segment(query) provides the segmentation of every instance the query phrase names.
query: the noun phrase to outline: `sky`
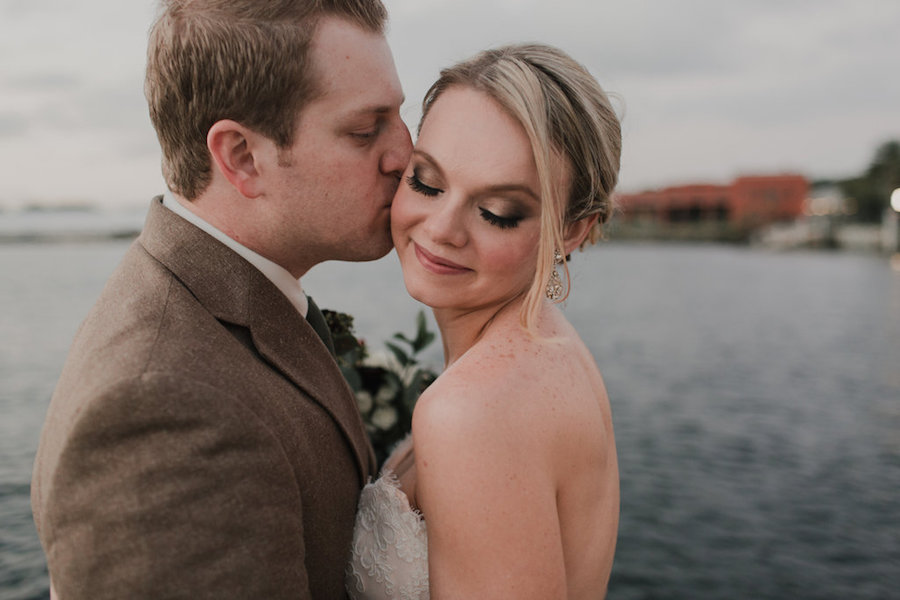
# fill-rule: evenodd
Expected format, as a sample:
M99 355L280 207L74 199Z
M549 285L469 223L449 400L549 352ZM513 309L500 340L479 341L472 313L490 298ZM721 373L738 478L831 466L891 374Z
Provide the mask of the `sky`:
M864 171L881 142L900 138L900 2L892 0L384 0L390 14L388 37L407 98L402 115L414 130L422 96L442 68L491 46L533 40L559 46L587 67L613 97L623 125L623 151L619 190L629 192L693 182L725 183L739 175L793 172L813 179L850 177ZM156 12L156 0L0 0L0 209L39 204L95 203L107 207L141 207L163 190L159 149L142 94L147 33Z

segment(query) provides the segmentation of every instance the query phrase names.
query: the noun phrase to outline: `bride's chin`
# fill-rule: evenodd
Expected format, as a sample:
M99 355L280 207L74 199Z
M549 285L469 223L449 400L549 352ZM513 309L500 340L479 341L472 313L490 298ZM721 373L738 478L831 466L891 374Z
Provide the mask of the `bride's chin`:
M441 308L440 304L433 289L425 290L422 289L418 286L407 283L406 288L408 295L418 302L433 309L436 308Z
M452 308L459 303L459 298L458 293L454 295L451 291L438 289L434 286L424 284L420 281L412 281L406 278L405 282L408 295L418 302L432 309Z

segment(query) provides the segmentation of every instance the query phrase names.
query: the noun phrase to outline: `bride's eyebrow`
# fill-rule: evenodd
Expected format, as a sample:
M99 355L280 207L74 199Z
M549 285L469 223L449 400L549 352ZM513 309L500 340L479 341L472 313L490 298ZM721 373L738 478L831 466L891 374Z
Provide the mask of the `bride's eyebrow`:
M444 173L436 159L423 150L413 148L413 155L417 156L429 164L429 166L435 170L441 177L444 177Z
M527 185L518 183L502 183L489 185L476 191L476 195L485 195L493 193L521 193L529 197L535 202L540 203L540 196ZM425 151L414 147L413 154L428 164L430 168L434 169L441 178L446 177L437 160Z
M504 184L490 185L483 190L483 193L494 193L498 194L519 193L529 197L531 200L540 204L540 197L529 186L522 184L512 184Z

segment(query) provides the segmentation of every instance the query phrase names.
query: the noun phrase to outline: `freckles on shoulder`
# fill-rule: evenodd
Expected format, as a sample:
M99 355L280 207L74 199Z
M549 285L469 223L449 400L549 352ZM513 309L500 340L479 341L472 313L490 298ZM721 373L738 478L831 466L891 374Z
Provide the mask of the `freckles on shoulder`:
M488 344L475 353L467 354L448 369L421 396L415 408L413 418L413 432L418 447L420 439L425 436L432 440L438 437L449 442L451 436L457 437L457 442L465 443L476 437L481 444L485 438L516 437L518 431L532 432L534 418L541 419L547 408L546 400L554 397L557 393L543 363L541 350L535 350L531 357L523 357L512 348L502 345L493 348Z

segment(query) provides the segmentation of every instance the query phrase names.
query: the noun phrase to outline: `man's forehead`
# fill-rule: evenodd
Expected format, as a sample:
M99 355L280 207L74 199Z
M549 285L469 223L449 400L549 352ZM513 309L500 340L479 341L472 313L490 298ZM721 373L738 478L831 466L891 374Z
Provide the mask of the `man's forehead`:
M363 114L383 113L397 110L404 100L402 89L387 42L383 35L368 32L346 23L333 23L329 26L321 23L311 54L317 96L316 100L331 102L342 111Z
M332 73L319 78L315 102L329 104L333 109L349 116L364 116L396 112L406 100L400 83L395 71L391 68L374 75L373 71L342 73Z

